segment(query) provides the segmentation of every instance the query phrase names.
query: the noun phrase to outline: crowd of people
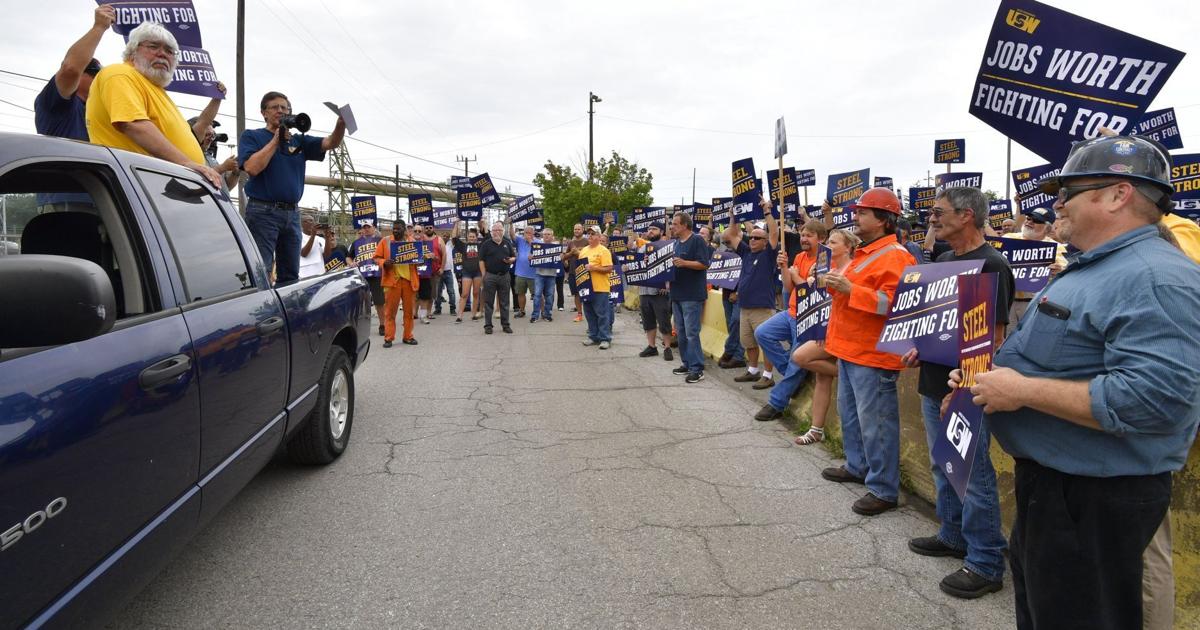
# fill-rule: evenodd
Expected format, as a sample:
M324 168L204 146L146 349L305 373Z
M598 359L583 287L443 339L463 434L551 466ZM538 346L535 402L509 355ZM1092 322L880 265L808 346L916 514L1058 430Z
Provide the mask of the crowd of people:
M960 370L924 361L915 350L900 357L875 348L904 268L917 263L982 260L983 272L996 274L995 367L967 385L985 415L965 497L960 499L939 467L933 466L939 531L908 542L914 554L961 558L964 566L942 579L941 589L956 597L975 598L1001 589L1005 569L1012 573L1019 627L1168 628L1173 605L1168 511L1172 474L1184 466L1200 420L1200 373L1193 365L1200 348L1200 226L1171 214L1170 154L1154 142L1134 136L1106 135L1077 145L1058 175L1041 184L1055 201L1002 226L1006 238L1060 243L1049 285L1036 295L1016 291L1012 268L988 242L988 199L977 188L942 189L928 214L927 238L911 242L900 199L889 188L871 188L852 205L853 228L833 230L828 203L820 221L804 215L790 227L779 221L765 199L762 223L715 230L682 211L640 233L624 233L630 250L644 253L664 238L674 239L674 279L665 287L635 286L646 344L638 357L662 356L688 384L706 376L699 327L710 290L706 272L717 249L742 258L737 288L721 290L728 335L717 366L746 371L732 380L771 393L755 420L779 419L809 373L813 374L812 423L796 444L823 442L835 381L846 462L820 473L829 482L864 485L866 491L850 508L867 517L896 509L900 496L899 374L914 368L929 448L941 431L948 398L964 381ZM292 135L285 121L292 107L284 93L270 90L259 101L265 127L242 133L236 158L217 163L213 155L218 99L187 121L164 90L175 71L178 43L164 26L149 21L130 31L121 63L103 66L92 55L115 18L111 5L96 7L94 26L73 45L35 102L37 131L143 153L191 168L227 191L244 171L245 218L265 264L279 283L354 266L369 284L385 349L393 346L399 323L402 344L416 345L415 323L428 324L448 307L455 324L482 319L483 333L513 333L513 319L547 323L564 310L564 289L573 295L574 322L587 321L583 345L607 351L613 342L614 303L610 281L617 262L606 244L621 226L575 226L570 236L530 226L459 224L448 231L396 221L388 235L365 223L348 247L340 247L333 229L298 211L306 165L341 143L346 124L339 118L329 137ZM1008 539L1002 534L996 475L986 447L992 436L1015 460L1016 522ZM797 332L797 296L819 288L831 295L825 338L801 340ZM428 243L423 264L398 264L392 258L392 242ZM560 265L532 266L535 244L564 245ZM831 254L827 272L815 273L819 245Z

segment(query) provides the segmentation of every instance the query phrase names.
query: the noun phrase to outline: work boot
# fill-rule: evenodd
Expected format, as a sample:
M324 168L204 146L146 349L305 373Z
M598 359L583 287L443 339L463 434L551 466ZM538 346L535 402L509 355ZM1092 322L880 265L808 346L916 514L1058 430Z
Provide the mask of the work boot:
M770 388L774 386L775 382L771 378L764 377L751 387L756 390L762 390Z
M971 571L964 567L947 576L940 582L939 586L942 591L957 598L966 599L974 599L989 593L1000 591L1003 587L1003 582L990 580Z
M898 506L898 502L884 500L876 496L872 493L868 492L862 497L854 502L852 509L855 513L866 516L873 516L894 509Z
M742 383L747 382L753 382L758 381L761 377L757 374L748 371L732 379L736 382Z

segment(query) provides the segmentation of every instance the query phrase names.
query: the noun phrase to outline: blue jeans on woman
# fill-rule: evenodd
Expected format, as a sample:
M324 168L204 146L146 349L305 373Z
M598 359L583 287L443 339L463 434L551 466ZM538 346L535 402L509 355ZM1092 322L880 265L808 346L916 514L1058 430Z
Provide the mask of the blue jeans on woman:
M679 352L683 367L687 368L690 373L703 373L705 364L699 335L703 310L705 301L673 301L672 306L677 336Z
M971 571L990 580L1000 581L1004 575L1005 563L1003 553L1007 543L1002 533L1001 514L995 472L989 454L990 437L985 420L976 438L978 444L968 479L965 501L961 500L939 465L931 464L936 491L936 512L941 524L937 537L944 545L967 552L964 564ZM940 400L922 395L922 410L928 446L932 453L935 437L945 431L945 424L941 421Z
M797 346L796 333L796 321L786 309L775 314L757 328L754 333L756 339L762 352L782 377L771 390L768 403L778 411L786 410L793 394L806 376L807 372L791 362L791 354Z
M556 276L545 276L540 274L535 276L534 283L533 309L530 318L531 321L541 318L549 320L552 319L552 308Z
M896 382L900 372L859 365L843 359L839 361L838 411L842 426L847 471L853 475L864 478L867 489L879 499L894 502L898 501L899 485L899 414Z

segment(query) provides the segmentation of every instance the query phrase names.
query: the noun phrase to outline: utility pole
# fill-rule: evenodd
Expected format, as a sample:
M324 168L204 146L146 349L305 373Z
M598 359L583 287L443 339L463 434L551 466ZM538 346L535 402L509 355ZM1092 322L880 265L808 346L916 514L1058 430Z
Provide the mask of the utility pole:
M469 162L478 162L477 153L474 157L470 158L464 155L462 156L456 156L456 162L460 162L464 164L464 176L469 177Z
M696 177L696 169L694 166L693 170L693 174L692 197L692 204L695 205L695 199Z
M237 137L239 142L245 128L245 79L244 56L245 34L244 30L245 10L245 0L238 0L237 6L236 63L236 88L237 94L236 115ZM244 171L239 171L240 187L238 197L239 211L244 212L246 200L245 186L248 176Z
M398 163L395 167L395 216L398 221L400 214L400 184L399 186L400 176Z
M1005 178L1005 199L1011 199L1011 175L1012 171L1011 166L1012 141L1010 137L1007 141L1007 156Z
M593 176L594 154L594 134L593 129L594 103L602 102L601 97L589 91L589 104L588 108L589 124L589 155L588 170L588 181L590 182Z

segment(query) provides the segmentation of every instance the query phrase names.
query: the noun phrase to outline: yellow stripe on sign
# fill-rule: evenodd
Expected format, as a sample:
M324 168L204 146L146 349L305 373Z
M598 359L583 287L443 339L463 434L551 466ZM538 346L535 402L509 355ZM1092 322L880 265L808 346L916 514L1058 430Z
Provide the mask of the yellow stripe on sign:
M1002 81L1055 93L1107 104L1115 105L1133 109L1138 109L1138 105L1075 93L1016 80L989 74L982 74L983 77L1000 81Z

